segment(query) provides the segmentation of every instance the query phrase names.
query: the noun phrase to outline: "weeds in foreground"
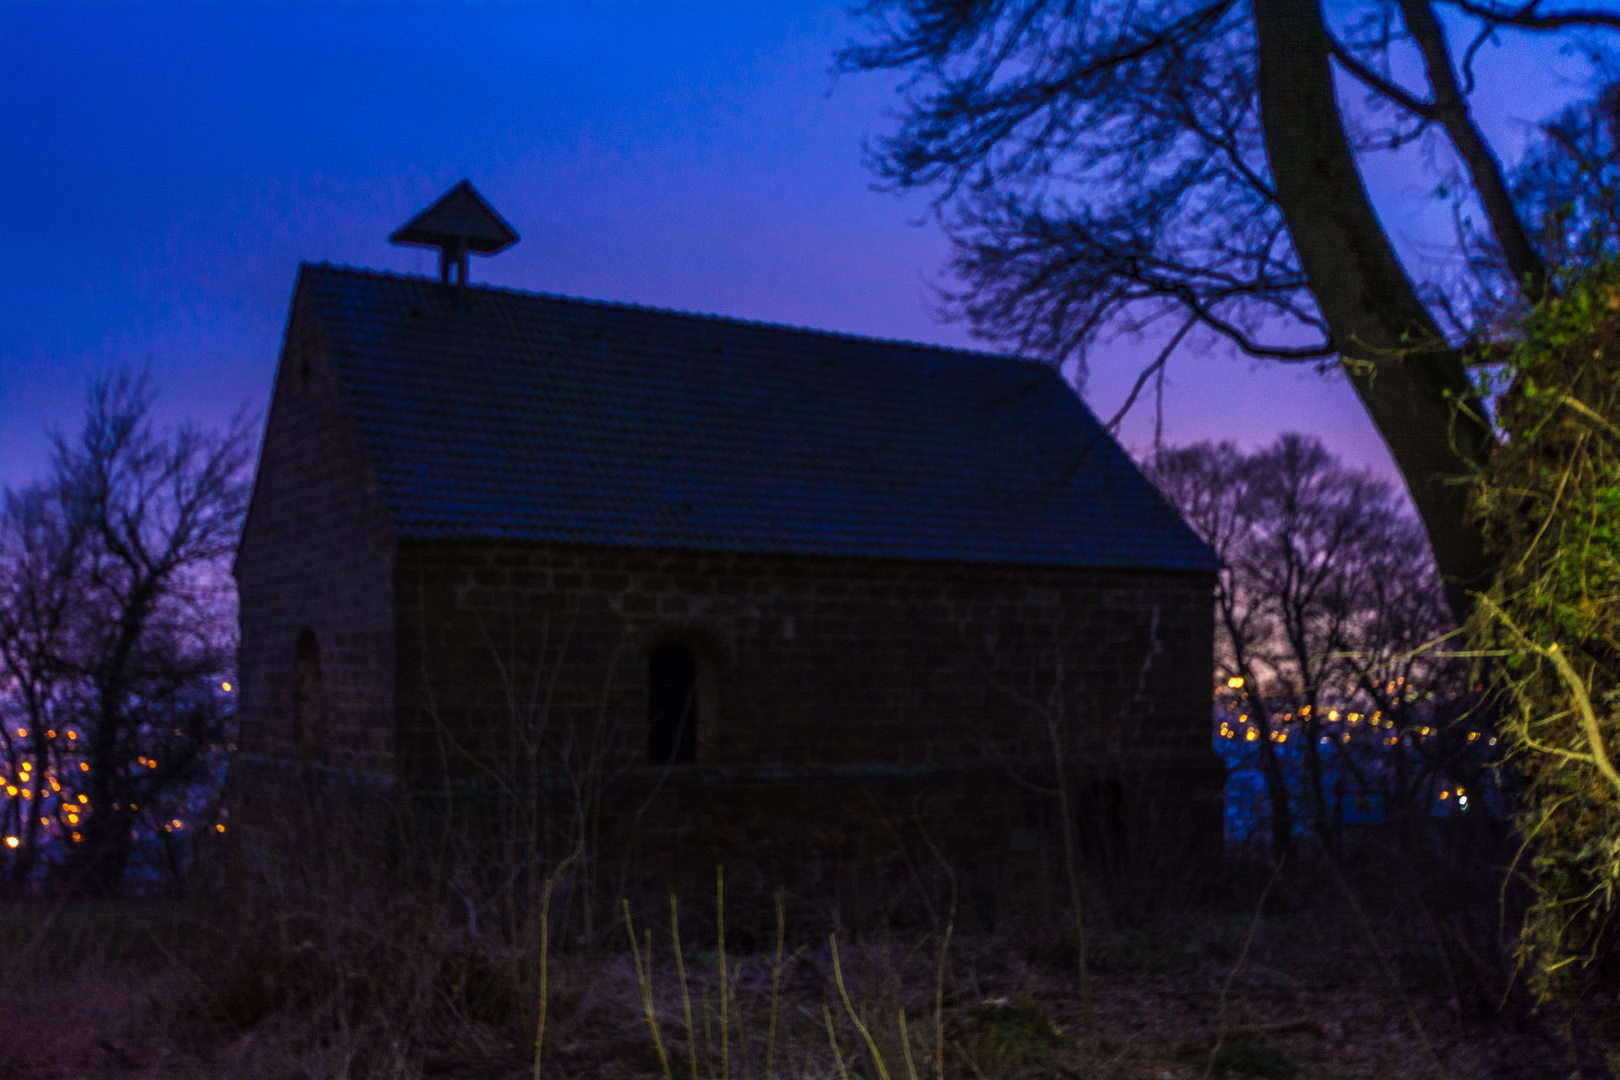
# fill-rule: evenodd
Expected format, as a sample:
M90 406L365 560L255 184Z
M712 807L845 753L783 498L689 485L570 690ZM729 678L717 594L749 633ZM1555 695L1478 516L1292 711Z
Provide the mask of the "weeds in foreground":
M550 992L550 933L552 904L558 882L583 853L583 836L575 847L544 880L539 920L539 992L537 1008L538 1016L533 1052L534 1068L534 1080L542 1080L542 1065Z
M534 941L507 939L501 919L482 917L478 879L416 863L396 850L375 874L355 869L377 854L332 836L291 864L267 864L251 909L189 908L162 923L123 928L116 937L87 925L82 909L0 908L0 1011L0 1073L9 1077L323 1078L470 1077L629 1080L1033 1080L1034 1076L1209 1078L1227 1075L1412 1078L1436 1075L1412 1017L1454 1076L1477 1075L1497 1059L1525 1058L1498 1076L1548 1075L1562 1052L1533 1037L1463 1023L1439 940L1406 910L1398 894L1364 887L1387 878L1377 863L1344 868L1361 909L1357 912L1323 869L1297 865L1233 883L1233 899L1129 919L1095 899L1090 944L1091 1014L1077 998L1065 910L1054 926L986 928L936 896L927 923L839 922L792 892L758 896L717 873L713 909L696 917L670 894L619 905L623 936L582 942L565 918L578 865L561 861L532 882Z
M1069 955L1045 953L1019 937L957 932L940 975L938 939L840 931L836 972L829 940L794 950L791 897L779 933L748 950L737 949L728 928L729 1080L881 1080L870 1048L852 1022L864 1024L892 1080L998 1080L1066 1076L1109 1078L1255 1076L1413 1080L1434 1075L1352 917L1325 900L1300 907L1297 877L1278 879L1264 907L1252 902L1137 926L1093 939L1095 1038L1085 1039ZM345 930L308 938L265 931L258 942L201 908L166 911L132 906L117 913L118 927L93 926L72 908L54 918L31 962L8 968L0 1004L0 1074L18 1080L163 1076L180 1080L449 1077L525 1080L535 1074L533 1013L519 1015L522 1026L492 1021L477 1006L480 982L511 970L500 956L468 967L481 948L464 926L444 925L431 956L381 949L376 942L401 928L401 912L380 912L377 932L364 938ZM543 1040L545 1077L642 1080L666 1076L653 1048L642 988L648 987L673 1077L720 1080L718 936L687 923L677 966L673 933L648 935L638 916L639 976L627 941L604 951L553 947L548 960L551 1001ZM1391 967L1454 1076L1568 1076L1573 1067L1561 1047L1534 1034L1458 1022L1433 947L1397 931L1398 914L1373 905L1368 911ZM15 956L49 912L0 907L0 957ZM224 1013L220 1005L269 982L288 991L254 1018ZM389 1015L389 1001L415 996L421 985L431 1009ZM381 979L401 984L368 1004L358 986ZM347 993L339 994L338 969L349 964ZM263 941L288 943L288 956L265 948ZM79 957L72 966L52 958L71 950Z
M741 1075L751 1076L750 1038L737 997L737 987L744 965L731 966L726 950L724 867L717 867L715 933L718 994L718 1078L728 1080L732 1074L732 1037L735 1032ZM630 902L625 898L621 904L626 933L630 944L641 1008L664 1080L673 1080L673 1072L655 1000L652 933L646 929L638 939ZM770 987L763 1042L763 1077L768 1080L776 1075L776 1049L780 1020L782 973L803 955L802 947L785 960L786 922L784 895L780 890L775 894L775 952L769 963ZM694 1021L685 953L681 943L678 899L672 892L669 898L671 947L690 1077L697 1080L700 1074L697 1031ZM830 938L835 978L851 1019L872 1047L882 1080L888 1080L888 1072L872 1040L850 1005L838 960L836 937ZM706 1035L706 1046L714 1041ZM900 1021L904 1030L903 1010Z

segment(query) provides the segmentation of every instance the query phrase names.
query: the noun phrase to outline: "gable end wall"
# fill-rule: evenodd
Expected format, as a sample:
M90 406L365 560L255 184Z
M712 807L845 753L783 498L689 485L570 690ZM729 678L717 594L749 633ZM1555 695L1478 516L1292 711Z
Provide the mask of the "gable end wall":
M320 656L324 740L313 760L329 766L387 771L392 769L393 699L393 538L389 516L351 421L318 322L305 303L295 302L275 385L251 508L236 566L240 603L240 752L252 758L296 758L293 742L294 660L299 633L307 627L314 633Z

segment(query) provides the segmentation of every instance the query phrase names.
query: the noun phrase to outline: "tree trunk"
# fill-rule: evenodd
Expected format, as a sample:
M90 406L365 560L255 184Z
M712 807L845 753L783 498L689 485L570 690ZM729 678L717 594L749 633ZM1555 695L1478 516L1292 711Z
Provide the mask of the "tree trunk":
M1323 760L1320 750L1322 731L1319 714L1319 700L1316 692L1308 691L1304 698L1305 703L1300 728L1303 740L1302 753L1309 782L1315 833L1326 850L1335 855L1339 853L1339 840L1335 817L1328 801Z
M85 840L76 853L71 879L77 892L86 896L103 899L113 899L121 897L131 853L130 829L134 826L134 815L126 811L109 807L106 811L91 813L83 833Z
M26 891L29 876L38 861L41 818L41 790L48 790L48 762L43 731L44 708L38 686L31 679L32 672L25 670L17 676L18 665L7 665L7 673L12 675L23 702L23 717L26 721L28 736L22 739L17 755L17 775L13 778L19 791L18 814L19 845L13 852L9 887L12 894L20 895ZM26 764L32 765L32 770L23 768Z
M1290 796L1285 775L1274 737L1276 730L1271 725L1266 703L1257 692L1248 692L1247 697L1249 702L1250 714L1259 732L1258 751L1266 784L1271 814L1271 844L1273 860L1279 865L1293 853L1293 820ZM1259 685L1247 681L1246 687Z
M123 729L121 712L108 703L117 698L119 691L98 678L95 690L100 700L95 727L87 733L85 752L89 765L88 787L90 814L83 825L84 843L75 846L72 875L78 889L87 895L104 898L117 897L121 892L131 850L130 829L134 822L134 814L128 801L131 797L127 784L120 783L119 764L127 764L119 753L118 740Z
M43 723L38 710L30 709L28 715L30 741L33 750L32 759L33 770L23 775L28 779L18 778L18 786L24 794L23 836L13 869L13 886L18 895L27 890L27 880L39 858L42 818L41 807L49 790L48 758L43 733L38 726ZM26 797L30 791L33 797Z
M1255 0L1261 120L1278 200L1312 292L1355 389L1394 458L1428 534L1454 617L1464 619L1472 606L1469 592L1486 587L1492 570L1479 529L1468 521L1469 484L1491 448L1491 435L1459 354L1452 350L1412 284L1380 224L1360 177L1336 101L1329 42L1317 0Z

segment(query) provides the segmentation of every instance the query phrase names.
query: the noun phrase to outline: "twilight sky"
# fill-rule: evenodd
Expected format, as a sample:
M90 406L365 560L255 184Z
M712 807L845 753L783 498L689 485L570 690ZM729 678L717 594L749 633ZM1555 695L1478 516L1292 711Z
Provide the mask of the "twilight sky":
M0 3L0 488L38 476L49 454L45 429L75 430L88 374L109 364L149 364L162 392L163 415L219 423L244 402L256 410L266 402L298 261L320 261L432 274L433 253L388 246L388 233L465 175L520 232L523 242L493 259L473 258L473 281L951 345L972 344L964 327L935 319L928 294L948 251L920 199L874 192L862 163L862 137L885 132L890 86L878 77L831 78L831 54L859 30L838 3L449 3ZM1342 381L1228 357L1185 355L1173 363L1165 406L1167 440L1231 437L1252 446L1286 430L1312 430L1352 462L1388 469L1383 447ZM1482 57L1481 119L1504 157L1516 154L1528 125L1582 89L1580 61L1510 40ZM1368 179L1405 254L1432 254L1443 211L1409 209L1433 181L1417 154L1372 161ZM1097 365L1086 396L1104 416L1115 410L1151 345L1121 341ZM1124 430L1128 446L1151 439L1151 409L1141 409Z

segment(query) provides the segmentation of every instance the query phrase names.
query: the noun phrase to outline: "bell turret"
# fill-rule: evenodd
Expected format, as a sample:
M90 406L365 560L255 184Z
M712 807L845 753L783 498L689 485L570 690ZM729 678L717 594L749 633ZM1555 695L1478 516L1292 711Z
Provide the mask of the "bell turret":
M514 229L496 213L467 180L463 180L430 206L389 236L390 243L438 248L440 279L447 284L452 282L452 268L456 268L455 283L464 286L468 281L468 254L492 255L516 243L520 238Z

